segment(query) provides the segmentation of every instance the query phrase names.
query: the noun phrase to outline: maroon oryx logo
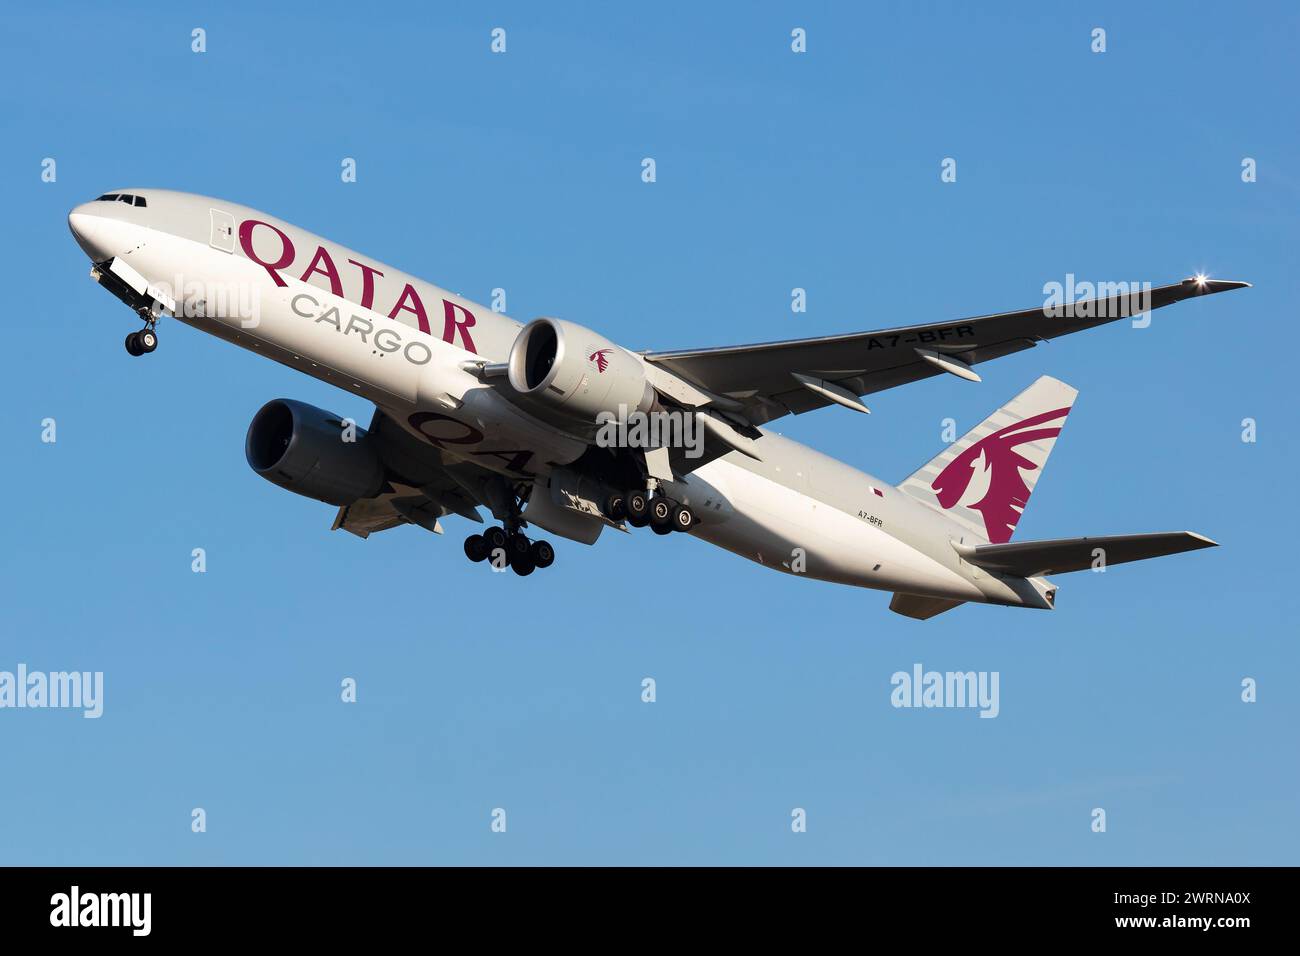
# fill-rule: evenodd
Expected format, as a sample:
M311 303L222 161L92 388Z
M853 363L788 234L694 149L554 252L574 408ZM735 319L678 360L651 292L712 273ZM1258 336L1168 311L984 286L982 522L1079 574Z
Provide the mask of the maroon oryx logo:
M988 488L982 499L967 506L982 513L988 540L993 543L1008 542L1031 493L1021 473L1036 470L1040 466L1014 450L1018 445L1058 436L1062 426L1034 427L1065 417L1071 409L1067 406L1037 415L997 430L972 444L953 459L931 484L943 509L950 509L960 502L971 483L976 465L983 458L983 470L988 476Z
M595 363L598 372L602 374L607 369L609 362L608 354L613 350L607 348L594 351L588 357L588 361Z

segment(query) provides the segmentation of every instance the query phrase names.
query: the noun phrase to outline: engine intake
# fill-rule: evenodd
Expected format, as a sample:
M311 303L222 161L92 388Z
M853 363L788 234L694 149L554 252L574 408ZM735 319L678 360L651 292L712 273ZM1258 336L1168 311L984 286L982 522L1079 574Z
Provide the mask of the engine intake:
M589 329L571 322L550 318L538 318L524 327L512 347L508 362L508 376L511 387L528 401L542 405L566 418L593 424L603 412L614 415L635 410L648 411L655 405L655 393L644 372L643 360Z
M379 493L384 483L384 467L372 440L364 429L355 428L354 440L345 440L345 424L339 416L308 404L288 399L278 399L267 403L254 416L247 433L245 451L248 463L258 475L294 493L335 505L346 505Z

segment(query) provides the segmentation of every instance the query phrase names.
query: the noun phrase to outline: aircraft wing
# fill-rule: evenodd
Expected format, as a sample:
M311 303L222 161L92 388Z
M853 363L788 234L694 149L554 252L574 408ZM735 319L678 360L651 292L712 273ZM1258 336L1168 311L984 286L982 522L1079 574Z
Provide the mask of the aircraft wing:
M412 438L381 409L376 407L368 432L377 445L389 476L385 491L374 497L361 500L339 508L332 530L342 529L363 538L370 534L407 524L414 524L436 533L441 533L440 517L455 514L482 524L478 506L488 504L484 488L494 475L489 470L462 463L444 464L436 450Z
M372 533L382 531L408 523L408 519L398 511L391 503L389 494L373 498L365 499L340 507L331 530L343 529L362 538L366 538Z
M753 425L835 404L867 411L856 398L946 372L978 381L970 367L1057 338L1191 298L1247 287L1249 283L1196 277L1140 293L1120 294L1064 305L1054 309L1040 305L1030 309L946 322L899 327L885 330L752 345L643 353L643 357L717 397L716 408L729 411Z

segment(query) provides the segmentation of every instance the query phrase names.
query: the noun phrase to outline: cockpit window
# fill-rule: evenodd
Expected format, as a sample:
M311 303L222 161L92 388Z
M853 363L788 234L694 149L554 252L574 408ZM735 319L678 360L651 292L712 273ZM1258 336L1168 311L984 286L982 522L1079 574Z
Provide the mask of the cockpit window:
M145 197L128 194L103 194L94 201L119 201L135 207L147 207L147 202Z

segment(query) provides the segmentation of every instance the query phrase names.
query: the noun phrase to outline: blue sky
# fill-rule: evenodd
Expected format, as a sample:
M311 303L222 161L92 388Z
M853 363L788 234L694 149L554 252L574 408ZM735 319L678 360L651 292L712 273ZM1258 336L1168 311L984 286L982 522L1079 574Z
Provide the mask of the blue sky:
M754 864L1296 864L1296 640L1293 359L1300 134L1284 108L1297 86L1297 12L1288 4L1019 4L988 14L966 4L814 5L415 5L392 17L352 4L135 4L129 10L82 2L10 11L0 74L0 167L11 185L0 249L13 290L1 433L6 453L0 668L104 671L104 715L0 709L0 862L48 864L727 863ZM922 624L887 612L888 595L779 576L682 536L608 535L595 550L561 542L556 566L523 580L466 564L455 518L441 539L410 527L363 540L329 530L333 509L277 489L248 470L241 448L249 418L270 397L296 397L366 421L361 401L173 323L153 356L132 360L121 347L133 317L85 277L88 265L65 227L69 207L129 184L204 192L261 208L482 302L503 286L512 316L561 315L637 349L703 346L867 329L1034 306L1050 280L1173 281L1201 270L1256 287L1155 313L1149 329L1118 324L982 366L980 386L947 377L872 396L870 419L831 409L780 422L780 431L894 482L938 452L943 418L968 428L1044 372L1082 393L1017 534L1018 539L1192 528L1222 542L1221 549L1058 579L1056 613L968 606ZM925 668L1000 672L1001 715L891 708L891 673ZM340 183L341 158L357 159L358 183ZM808 313L790 312L791 288L807 288ZM493 27L507 30L507 54L488 52ZM342 678L357 679L358 703L339 702ZM808 53L790 52L792 28L807 29ZM1242 678L1258 680L1258 703L1240 701ZM192 28L207 29L207 53L190 52ZM939 181L944 157L958 160L957 183ZM807 810L808 833L791 833L793 807ZM1106 808L1107 833L1090 832L1092 808ZM494 807L507 810L507 833L489 831ZM207 811L207 833L190 832L192 808ZM1258 182L1241 182L1242 158L1257 160ZM207 550L207 573L190 572L193 548ZM640 702L645 676L657 680L658 702ZM44 418L57 419L57 443L40 442ZM41 182L42 158L57 160L57 182ZM1107 52L1089 51L1096 26L1107 29ZM657 160L657 183L639 178L645 156ZM1257 420L1258 441L1241 441L1242 419Z

